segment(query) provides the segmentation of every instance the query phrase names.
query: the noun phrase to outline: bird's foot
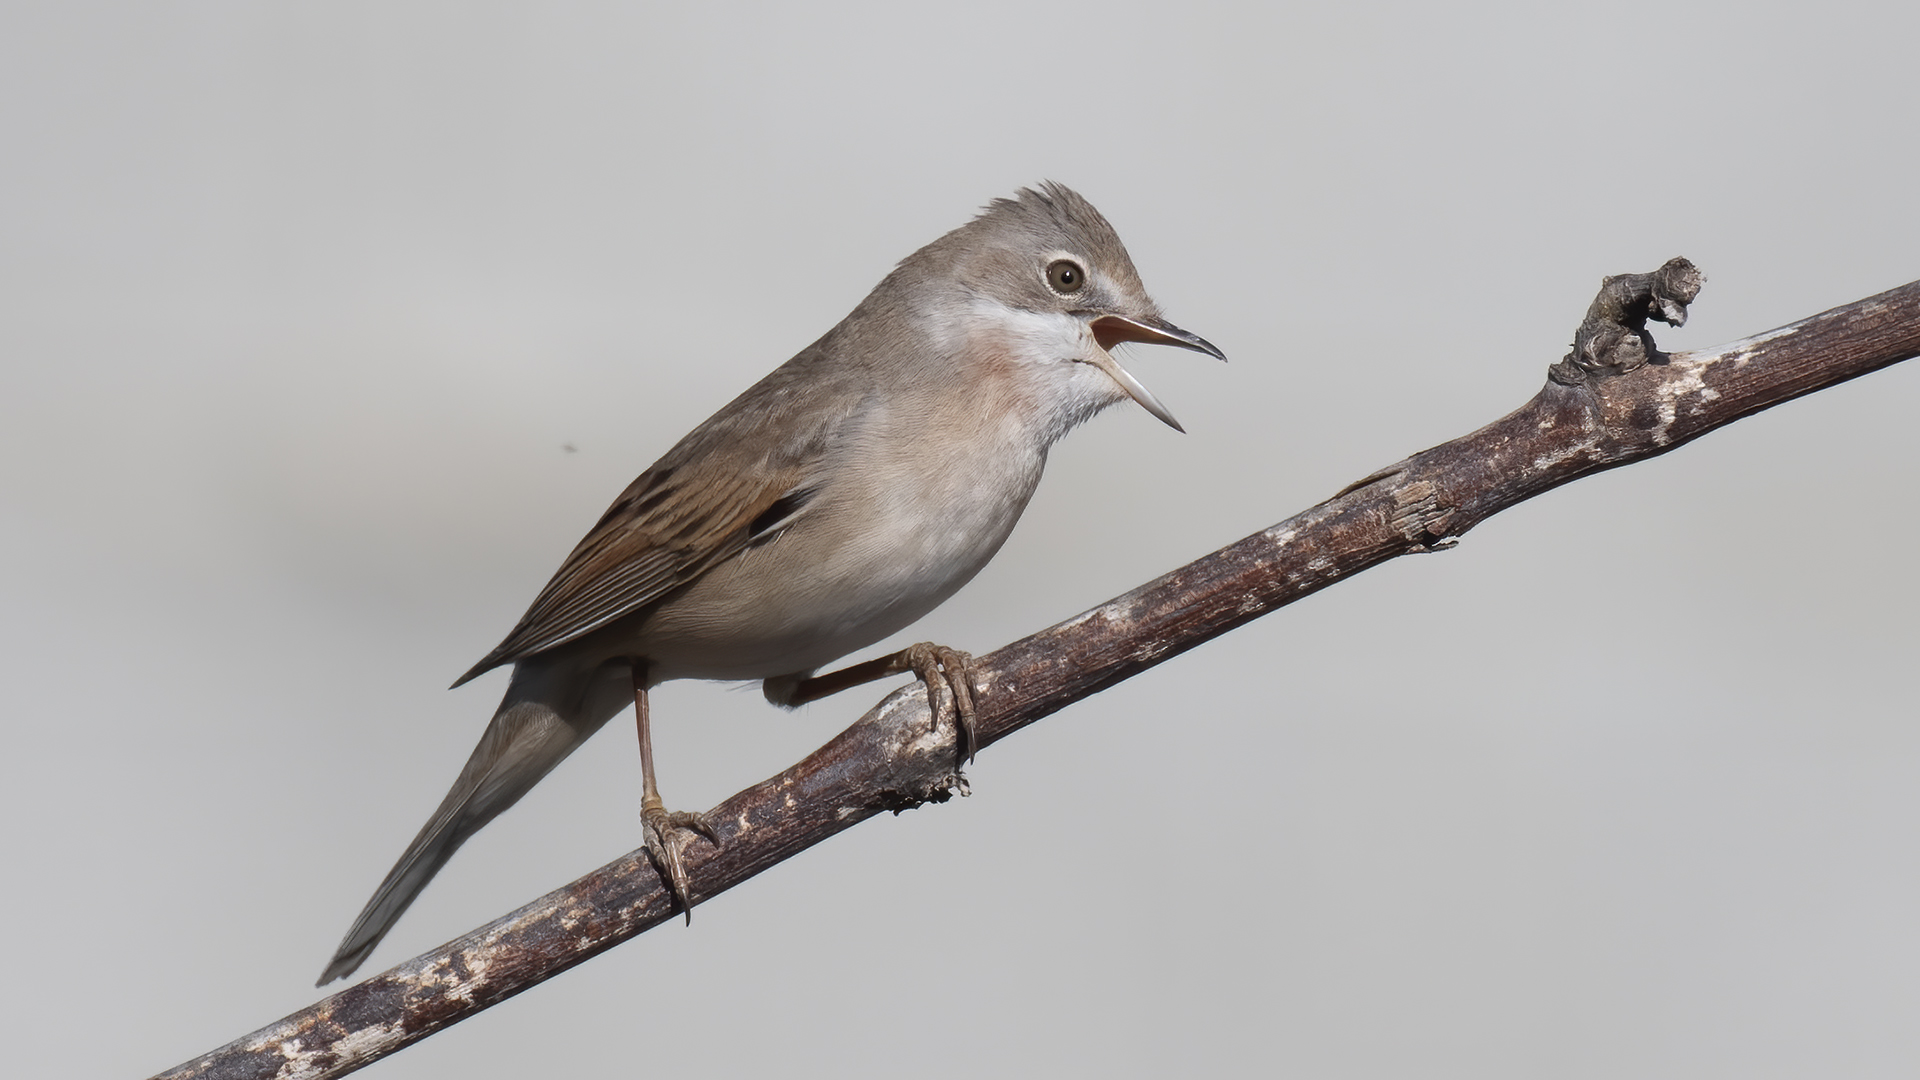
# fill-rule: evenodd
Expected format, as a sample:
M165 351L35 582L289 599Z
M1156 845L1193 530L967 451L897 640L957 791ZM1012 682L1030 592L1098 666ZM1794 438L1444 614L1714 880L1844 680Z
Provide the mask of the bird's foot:
M898 653L896 659L902 670L911 670L926 686L936 729L944 721L949 719L955 725L961 760L971 764L977 749L974 694L973 657L965 652L929 642L921 642Z
M690 880L684 865L684 853L697 836L704 837L717 848L721 845L718 833L701 814L679 811L669 811L656 799L644 800L641 813L645 843L649 854L675 900L685 913L689 925L691 918Z
M865 661L825 675L811 676L804 673L767 679L763 684L767 699L778 706L793 707L884 677L913 672L925 684L936 731L949 720L955 727L962 760L972 762L976 749L974 660L969 653L925 641L888 656Z

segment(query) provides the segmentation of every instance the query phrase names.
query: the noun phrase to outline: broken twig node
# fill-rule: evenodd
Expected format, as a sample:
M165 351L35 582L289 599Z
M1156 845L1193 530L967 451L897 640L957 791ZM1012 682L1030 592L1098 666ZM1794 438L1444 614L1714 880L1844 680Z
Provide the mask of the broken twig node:
M1608 276L1577 331L1571 352L1548 370L1553 381L1570 386L1586 385L1591 379L1626 374L1660 356L1646 327L1649 318L1678 327L1685 324L1688 306L1698 294L1705 280L1703 273L1687 259L1676 256L1651 273Z

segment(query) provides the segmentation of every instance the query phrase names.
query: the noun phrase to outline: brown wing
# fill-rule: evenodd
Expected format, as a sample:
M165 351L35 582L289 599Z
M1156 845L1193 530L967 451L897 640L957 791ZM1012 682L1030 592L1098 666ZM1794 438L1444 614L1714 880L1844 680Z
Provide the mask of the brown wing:
M805 471L798 465L776 471L744 470L718 482L688 482L664 462L636 479L574 550L505 639L453 685L457 687L488 670L570 641L651 603L731 557L766 531L763 515L789 517Z
M487 670L566 643L659 600L755 543L767 541L805 508L828 470L824 462L838 451L872 389L865 366L838 362L830 346L832 332L735 398L629 485L574 550L505 639L454 685L461 685Z

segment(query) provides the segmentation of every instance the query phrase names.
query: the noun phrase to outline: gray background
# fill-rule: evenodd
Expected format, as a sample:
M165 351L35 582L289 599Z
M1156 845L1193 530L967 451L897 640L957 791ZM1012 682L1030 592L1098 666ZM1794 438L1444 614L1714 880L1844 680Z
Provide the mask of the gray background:
M1015 187L1050 177L1078 187L1113 219L1160 302L1234 360L1135 348L1132 363L1193 434L1119 408L1067 441L1015 539L973 586L906 635L988 650L1305 507L1376 467L1490 421L1533 394L1603 276L1689 255L1711 276L1690 327L1658 335L1668 348L1703 347L1767 329L1916 277L1914 5L1660 2L1583 9L1535 4L708 6L696 15L633 4L12 4L0 45L0 622L6 678L4 1027L10 1076L136 1076L174 1064L304 1005L336 940L462 762L505 681L442 688L496 641L618 489L689 427L840 318L896 260ZM1914 720L1917 369L1909 365L1768 413L1663 459L1581 482L1482 525L1454 553L1384 566L1071 709L983 756L968 801L866 824L646 937L378 1066L372 1076L739 1075L1901 1076L1920 1058L1920 726ZM626 727L617 724L463 851L373 958L372 972L477 925L634 847L639 778ZM797 759L881 695L863 691L782 715L750 689L675 683L659 693L659 750L669 802L701 808Z

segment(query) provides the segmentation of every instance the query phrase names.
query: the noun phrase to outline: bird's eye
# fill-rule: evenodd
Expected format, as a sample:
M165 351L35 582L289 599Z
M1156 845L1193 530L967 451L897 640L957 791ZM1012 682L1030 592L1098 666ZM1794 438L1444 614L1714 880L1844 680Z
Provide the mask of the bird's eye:
M1063 294L1075 293L1084 286L1086 274L1080 265L1070 260L1060 259L1049 264L1046 270L1047 281L1052 289Z

